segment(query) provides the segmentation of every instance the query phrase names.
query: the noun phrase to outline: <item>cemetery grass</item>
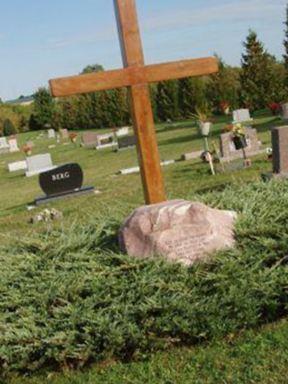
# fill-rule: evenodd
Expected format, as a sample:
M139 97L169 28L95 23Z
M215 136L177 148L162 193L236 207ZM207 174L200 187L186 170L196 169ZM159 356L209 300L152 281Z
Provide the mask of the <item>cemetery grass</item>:
M1 156L1 227L0 315L0 362L3 376L15 372L32 373L41 369L51 370L80 368L95 362L141 360L160 350L182 345L191 346L205 344L209 355L209 343L215 341L215 351L223 338L229 339L245 329L255 328L287 317L287 263L288 241L286 230L288 219L288 182L273 182L266 184L259 181L261 171L270 170L271 166L262 155L256 158L251 169L210 176L207 165L197 162L178 163L164 170L169 198L197 199L215 207L236 210L239 214L236 231L237 249L220 253L209 263L189 268L169 264L160 259L148 260L135 260L119 253L116 233L124 217L143 202L139 174L123 177L114 175L119 168L136 165L136 155L134 149L115 154L108 150L99 153L70 145L57 147L51 151L54 162L58 164L69 161L79 162L85 171L86 183L94 185L103 192L99 195L58 202L52 205L65 213L63 222L46 225L32 226L26 222L38 210L27 213L26 204L40 193L36 178L26 179L18 175L8 175L3 162L19 159L19 154ZM181 153L200 149L202 143L189 121L175 126L158 126L158 138L161 155L164 160L180 157ZM270 145L269 127L281 123L264 114L255 119L261 138L266 145ZM47 152L47 141L39 141L38 150ZM220 120L212 132L216 137L224 122ZM21 140L31 136L35 137L35 133L28 133Z

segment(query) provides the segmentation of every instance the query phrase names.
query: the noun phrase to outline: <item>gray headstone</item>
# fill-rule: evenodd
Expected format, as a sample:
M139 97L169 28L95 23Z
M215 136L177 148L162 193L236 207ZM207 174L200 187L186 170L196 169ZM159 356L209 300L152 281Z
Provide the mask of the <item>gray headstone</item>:
M242 150L237 150L233 141L233 134L229 132L227 133L221 134L220 138L220 142L221 160L224 161L230 161L238 158L243 157ZM258 138L257 131L256 129L246 128L245 132L248 146L245 150L247 156L253 156L266 151L261 149L261 143Z
M82 145L86 148L95 148L98 142L97 137L98 136L97 133L87 131L89 132L84 132L82 136Z
M233 123L241 123L250 122L253 120L250 115L249 109L238 109L240 110L233 111Z
M26 176L28 177L40 174L40 173L48 171L54 169L55 167L52 162L51 155L48 153L44 154L41 154L33 156L31 156L26 159L27 163L27 169Z
M53 129L49 129L48 132L48 139L54 139L56 136L55 130Z
M276 174L288 175L288 126L284 126L282 127L272 128L272 137L273 157L273 172Z

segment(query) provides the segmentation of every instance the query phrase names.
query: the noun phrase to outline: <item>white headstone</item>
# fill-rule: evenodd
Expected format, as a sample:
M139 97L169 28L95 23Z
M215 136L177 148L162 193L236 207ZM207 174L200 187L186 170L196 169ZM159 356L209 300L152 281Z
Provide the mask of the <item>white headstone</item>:
M8 164L8 168L9 172L15 172L21 170L26 170L27 168L27 161L25 160L21 161L19 161L11 163Z
M254 120L251 118L249 109L238 109L240 110L233 111L233 122L234 124L239 123L241 123L250 122Z
M26 176L28 177L40 174L40 173L48 171L57 167L53 165L50 153L45 153L47 154L42 154L28 157L26 160L27 160L27 169Z
M49 129L48 132L48 138L51 139L55 138L56 136L55 130L53 129Z
M10 152L12 153L16 152L20 152L19 151L17 140L16 138L11 138L8 140L8 144L10 148Z
M10 147L7 141L6 137L0 137L0 153L6 153L10 151Z
M115 135L112 133L106 133L108 134L97 135L97 142L96 146L95 146L97 150L100 149L108 148L110 147L117 146L117 143L115 139Z
M124 127L117 129L116 134L117 137L121 137L129 135L129 127L127 126L128 127Z

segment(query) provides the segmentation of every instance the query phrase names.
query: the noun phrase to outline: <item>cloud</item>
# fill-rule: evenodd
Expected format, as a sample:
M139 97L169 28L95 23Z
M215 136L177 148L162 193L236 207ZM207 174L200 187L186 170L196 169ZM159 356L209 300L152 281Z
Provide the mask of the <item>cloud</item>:
M284 12L286 0L258 0L240 0L233 3L230 1L220 5L205 5L200 8L193 9L193 5L185 9L178 8L177 10L170 10L166 12L162 12L160 16L151 15L150 18L143 21L145 30L161 30L171 28L185 27L209 24L213 22L232 22L256 20L271 19L276 16L283 5Z
M164 31L168 29L184 29L182 28L210 25L214 23L225 23L249 22L262 20L265 24L277 19L282 7L283 9L283 20L286 0L248 0L240 0L232 2L227 0L220 5L210 5L206 3L200 7L196 8L192 5L175 9L169 9L158 14L152 14L143 18L140 14L141 24L141 28L143 32ZM96 30L92 30L79 34L72 35L67 38L52 38L46 41L41 48L47 50L62 49L67 47L71 47L102 42L110 42L116 39L117 33L116 23L112 23Z

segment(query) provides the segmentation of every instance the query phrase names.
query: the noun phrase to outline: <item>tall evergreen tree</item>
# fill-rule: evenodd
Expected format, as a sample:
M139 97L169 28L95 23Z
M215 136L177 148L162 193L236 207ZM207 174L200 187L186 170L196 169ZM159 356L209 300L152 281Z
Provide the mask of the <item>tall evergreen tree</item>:
M157 94L156 98L158 118L162 121L171 120L177 119L179 117L178 98L178 82L174 80L169 80L167 81L159 82L157 88Z
M242 102L248 107L254 109L259 109L267 106L267 105L271 100L271 95L272 91L275 87L275 73L273 73L273 60L275 60L264 48L263 44L258 39L256 32L250 31L246 41L244 44L245 52L242 56L242 72L240 77L241 81L241 94Z
M48 125L53 126L53 116L55 105L54 101L49 91L45 88L39 88L37 92L35 93L34 98L33 112L35 123L36 123L33 128L38 127L38 129L43 129Z

